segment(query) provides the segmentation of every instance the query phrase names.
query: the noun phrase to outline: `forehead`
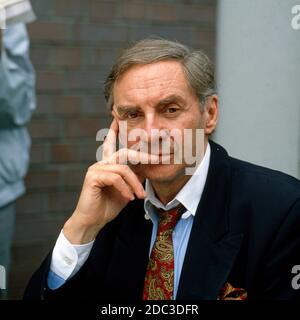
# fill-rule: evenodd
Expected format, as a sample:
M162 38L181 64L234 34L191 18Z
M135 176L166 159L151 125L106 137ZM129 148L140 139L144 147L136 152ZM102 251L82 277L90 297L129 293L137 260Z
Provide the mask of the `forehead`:
M135 103L144 102L145 99L153 99L172 94L179 94L183 96L193 93L187 81L182 65L176 61L162 61L146 65L137 65L132 67L123 74L114 85L114 100L116 104L128 102Z

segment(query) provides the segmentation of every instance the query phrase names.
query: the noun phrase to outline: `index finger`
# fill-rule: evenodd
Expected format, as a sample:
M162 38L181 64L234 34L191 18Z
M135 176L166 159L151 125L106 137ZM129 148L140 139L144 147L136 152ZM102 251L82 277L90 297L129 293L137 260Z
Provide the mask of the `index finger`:
M111 124L109 131L103 144L103 160L104 160L112 156L116 151L117 138L119 130L119 128L117 120L114 118Z

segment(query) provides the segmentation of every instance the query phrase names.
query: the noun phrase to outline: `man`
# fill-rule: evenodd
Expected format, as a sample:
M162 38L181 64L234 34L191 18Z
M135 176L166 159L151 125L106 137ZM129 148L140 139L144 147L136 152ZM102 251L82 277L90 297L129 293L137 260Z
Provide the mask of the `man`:
M13 233L15 217L15 200L25 193L24 176L26 175L29 161L30 145L30 138L27 131L26 125L30 121L31 115L35 107L35 77L33 68L29 58L29 40L26 27L23 23L16 23L0 31L0 47L1 51L0 64L0 174L0 263L5 269L7 275L10 264L10 250Z
M124 52L113 67L105 86L105 95L114 117L103 147L103 159L89 168L76 209L65 224L54 249L31 279L25 293L26 299L71 299L88 298L111 299L273 299L298 299L300 294L291 286L293 266L299 264L300 240L299 228L300 218L300 184L298 180L284 174L231 158L223 148L208 139L216 127L218 116L218 98L215 92L213 66L204 54L171 41L149 39L138 43ZM193 175L186 175L186 169L192 165L184 161L180 163L175 162L175 143L173 138L169 152L162 151L163 138L155 133L155 129L170 131L176 129L184 135L186 129L191 129L193 139L183 143L182 150L191 149L194 155L198 146L196 142L197 128L204 131L204 152ZM135 128L143 131L149 139L144 137L128 142L128 147L115 152L116 135L123 121L127 123L128 137ZM148 145L154 141L161 146L155 153L150 146L147 152L134 147L138 140ZM169 158L169 164L163 160Z

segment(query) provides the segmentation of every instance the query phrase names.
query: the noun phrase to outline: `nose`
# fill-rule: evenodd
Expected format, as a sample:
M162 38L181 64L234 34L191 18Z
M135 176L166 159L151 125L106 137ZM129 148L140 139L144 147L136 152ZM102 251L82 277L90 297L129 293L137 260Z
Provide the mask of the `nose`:
M163 146L163 142L165 143L164 147L169 148L170 148L168 143L167 142L169 137L169 133L167 129L166 128L164 121L160 117L155 114L151 113L148 114L144 116L143 128L144 134L141 138L143 144L148 145L148 150L152 149L152 153L157 153L161 150Z
M159 132L162 129L159 117L157 117L154 113L150 113L145 115L143 129L146 135L146 137L143 137L143 140L146 141L146 138L149 143L152 141L153 143L157 141L159 138Z

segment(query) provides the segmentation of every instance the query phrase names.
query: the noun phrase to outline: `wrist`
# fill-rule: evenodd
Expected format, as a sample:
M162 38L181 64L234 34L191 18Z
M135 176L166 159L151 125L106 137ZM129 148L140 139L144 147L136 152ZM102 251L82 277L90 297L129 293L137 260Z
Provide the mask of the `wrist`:
M79 222L77 218L72 216L72 217L67 220L63 228L63 232L65 237L67 238L70 243L76 245L80 245L88 243L94 240L95 240L96 237L98 233L102 228L104 226L88 226L83 223Z

